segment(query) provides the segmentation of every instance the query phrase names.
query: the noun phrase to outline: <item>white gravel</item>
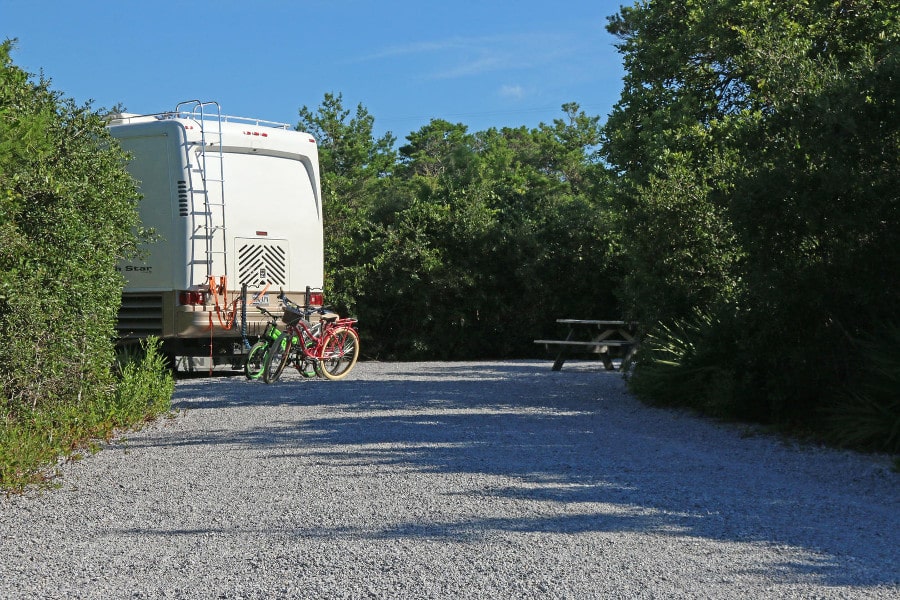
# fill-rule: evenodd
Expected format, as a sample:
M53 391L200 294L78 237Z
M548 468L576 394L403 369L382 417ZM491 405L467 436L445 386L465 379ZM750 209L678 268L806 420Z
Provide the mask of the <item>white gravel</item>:
M0 598L892 598L900 598L900 475L891 471L889 458L799 446L739 426L718 424L681 412L646 408L627 395L620 374L601 370L596 363L569 363L555 374L546 360L473 363L361 363L345 381L304 380L295 375L272 387L233 376L180 380L175 399L178 415L120 439L97 454L64 466L59 489L0 498Z

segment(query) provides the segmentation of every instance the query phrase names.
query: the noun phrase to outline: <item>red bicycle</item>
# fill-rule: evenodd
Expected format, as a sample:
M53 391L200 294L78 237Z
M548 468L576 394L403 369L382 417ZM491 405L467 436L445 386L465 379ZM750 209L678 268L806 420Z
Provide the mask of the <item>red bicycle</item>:
M353 318L340 318L321 307L301 306L288 299L282 290L278 297L283 306L284 312L281 319L287 326L283 334L269 350L265 363L263 378L266 383L276 382L288 364L292 364L302 373L308 373L310 366L315 374L331 380L343 379L356 364L359 353L359 336L355 328L357 320ZM314 313L321 316L316 324L311 323L310 318Z

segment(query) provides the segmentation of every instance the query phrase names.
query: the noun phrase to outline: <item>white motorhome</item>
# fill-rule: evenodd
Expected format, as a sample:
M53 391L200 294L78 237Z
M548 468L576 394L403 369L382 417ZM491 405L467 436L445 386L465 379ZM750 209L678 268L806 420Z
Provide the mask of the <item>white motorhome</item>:
M258 335L267 319L253 306L273 304L280 288L296 301L321 304L321 296L306 298L308 291L322 289L324 272L322 206L317 146L311 135L293 130L286 124L223 115L217 103L192 101L180 104L171 112L149 115L114 114L107 129L133 157L127 166L144 198L138 207L144 228L152 228L155 238L142 246L141 257L119 266L126 280L118 324L120 339L138 339L153 335L162 338L166 354L177 358L180 368L206 367L207 363L238 365L248 336Z

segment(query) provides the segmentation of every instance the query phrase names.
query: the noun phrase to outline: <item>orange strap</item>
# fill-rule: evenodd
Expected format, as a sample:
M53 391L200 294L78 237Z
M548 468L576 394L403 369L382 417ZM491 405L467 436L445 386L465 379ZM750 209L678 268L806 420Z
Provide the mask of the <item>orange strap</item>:
M217 286L215 276L209 276L208 286L213 296L215 304L215 310L219 324L224 330L229 330L234 327L239 305L244 299L239 297L234 299L231 304L231 310L228 312L227 303L225 308L220 304L219 291L221 288L223 296L227 293L227 277L223 276L219 277L219 283ZM250 304L256 303L268 290L271 285L267 283L263 289L253 299ZM212 317L210 313L210 330L213 326ZM224 297L222 301L228 301Z
M209 276L209 288L213 296L215 304L215 310L219 324L224 330L229 330L233 327L235 319L237 313L236 306L241 300L239 297L232 302L232 309L230 313L220 304L219 293L219 288L221 288L223 295L227 292L227 280L225 276L219 277L219 285L216 285L215 276ZM210 321L212 320L210 315Z

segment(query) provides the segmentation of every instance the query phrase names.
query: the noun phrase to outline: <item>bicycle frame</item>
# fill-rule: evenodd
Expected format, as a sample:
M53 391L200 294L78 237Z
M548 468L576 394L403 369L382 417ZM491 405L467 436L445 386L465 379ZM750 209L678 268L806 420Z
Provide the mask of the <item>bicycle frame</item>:
M342 327L353 327L357 320L350 318L341 318L337 319L323 319L319 324L311 326L307 320L303 319L294 324L289 325L285 332L290 332L298 337L301 343L293 345L292 350L304 358L314 361L318 361L329 357L325 355L324 340L328 338L328 333ZM319 328L318 334L313 330Z

